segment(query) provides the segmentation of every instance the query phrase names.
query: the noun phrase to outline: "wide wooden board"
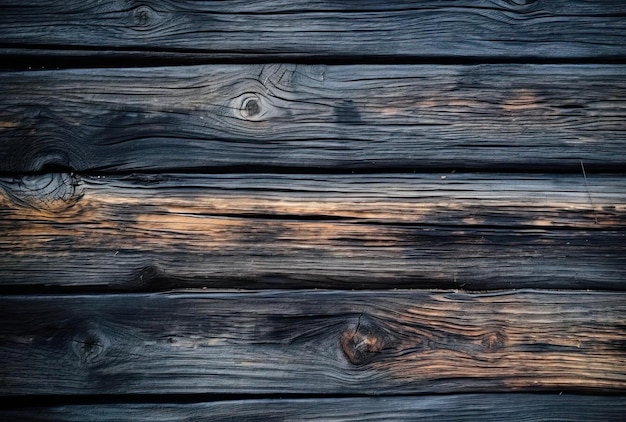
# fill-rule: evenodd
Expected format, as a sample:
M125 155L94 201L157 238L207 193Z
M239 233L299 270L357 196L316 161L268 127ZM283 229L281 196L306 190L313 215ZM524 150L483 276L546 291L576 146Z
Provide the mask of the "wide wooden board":
M345 2L330 0L195 1L187 0L101 1L93 0L23 0L19 2L4 0L0 2L0 53L24 54L38 57L63 53L72 56L106 53L108 57L158 56L168 58L186 57L192 53L197 59L229 59L262 60L301 57L332 59L373 57L392 58L487 58L550 59L623 58L626 52L626 5L620 0L596 0L592 2L581 0L481 0L373 1Z
M622 293L508 291L486 294L400 290L380 292L302 291L279 291L240 293L220 293L24 296L0 296L0 381L0 395L237 394L387 394L524 391L560 391L617 392L626 389L626 350L625 345L626 295Z
M552 393L543 395L529 394L475 394L423 396L305 399L234 400L183 404L161 403L106 404L49 406L11 409L0 409L0 417L12 421L75 421L79 422L112 421L130 421L169 422L209 420L214 421L322 421L382 421L397 422L432 420L461 421L493 421L516 420L521 417L527 422L551 420L563 422L572 421L591 422L622 421L626 410L626 398L620 397Z
M580 172L581 160L589 171L622 171L626 166L626 67L607 65L502 65L446 66L442 65L314 66L277 64L269 65L224 65L159 68L93 69L3 73L0 82L0 172L42 172L63 170L108 173L114 172L178 170L183 171L256 171L288 167L295 171L348 171L356 169L407 170L514 169L518 171Z
M581 175L477 174L473 173L334 175L299 175L255 174L205 175L175 174L83 177L64 173L0 179L0 288L45 286L151 290L186 286L262 288L309 287L355 288L427 287L477 289L536 287L559 288L626 289L626 201L621 175Z

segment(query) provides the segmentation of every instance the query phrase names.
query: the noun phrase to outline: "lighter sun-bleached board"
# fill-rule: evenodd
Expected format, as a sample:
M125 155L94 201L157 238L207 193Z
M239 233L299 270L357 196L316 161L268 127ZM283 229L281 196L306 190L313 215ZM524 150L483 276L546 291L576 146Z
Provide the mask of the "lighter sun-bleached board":
M192 175L176 174L82 177L77 175L57 174L0 179L0 287L49 286L95 287L119 289L157 289L177 287L296 287L370 288L419 287L481 289L535 287L544 288L624 289L626 266L625 198L621 176L599 175L548 175L461 173L333 175L286 175L268 174Z

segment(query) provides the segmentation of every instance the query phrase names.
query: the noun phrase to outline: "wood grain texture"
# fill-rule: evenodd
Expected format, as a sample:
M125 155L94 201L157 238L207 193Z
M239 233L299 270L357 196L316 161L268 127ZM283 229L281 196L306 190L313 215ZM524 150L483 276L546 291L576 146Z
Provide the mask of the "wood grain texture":
M236 174L226 175L173 174L93 177L63 174L0 179L0 283L3 288L28 285L150 290L185 286L262 288L307 287L355 288L423 287L481 289L534 287L557 288L626 289L626 199L621 176L588 175L589 192L583 175L538 175L461 173L429 174L317 175Z
M596 0L592 2L581 0L432 0L416 2L396 0L382 3L372 0L349 3L332 0L304 1L268 0L251 2L243 0L227 1L118 0L105 2L56 0L15 2L3 0L0 5L3 11L0 21L1 52L17 52L20 48L61 49L83 54L85 50L106 51L112 56L148 51L168 57L187 52L210 58L288 58L304 56L341 57L410 57L583 58L624 57L626 50L626 5L620 0Z
M428 396L315 399L245 400L182 404L113 404L79 405L13 409L0 409L0 417L13 421L77 421L82 422L109 421L140 421L161 422L209 420L214 421L329 421L382 421L398 422L432 420L461 421L490 421L517 420L521 417L527 422L542 421L563 422L622 421L626 410L626 398L620 397L559 394L550 395L516 394L475 394Z
M474 295L449 292L399 291L390 292L276 291L261 293L216 293L37 296L0 296L0 362L0 394L7 396L27 395L220 394L391 394L526 391L617 392L626 389L626 355L625 342L626 294L620 293L514 291Z
M581 159L589 171L612 171L626 168L626 67L609 65L502 65L446 66L442 65L312 66L279 64L273 65L225 65L161 68L75 70L3 73L0 82L0 172L67 170L101 172L188 170L202 171L239 166L295 167L333 170L366 169L505 169L579 172Z

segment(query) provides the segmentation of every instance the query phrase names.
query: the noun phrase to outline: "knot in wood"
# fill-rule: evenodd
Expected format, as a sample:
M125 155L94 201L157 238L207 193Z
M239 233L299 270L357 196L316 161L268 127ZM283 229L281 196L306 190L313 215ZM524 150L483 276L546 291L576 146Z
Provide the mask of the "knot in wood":
M77 204L84 194L84 190L80 178L74 174L62 173L49 173L42 175L25 176L10 185L4 185L2 186L10 197L16 204L42 212L49 213L57 213L65 211Z
M158 283L162 277L162 273L159 267L155 264L147 265L139 270L136 281L137 287L149 287L158 288Z
M234 105L237 117L244 120L253 121L258 121L262 120L267 110L267 103L266 99L255 93L246 93L235 99L236 103Z
M72 351L79 360L80 363L86 365L95 363L99 360L110 345L110 342L106 336L98 330L94 329L88 329L74 337L72 341Z
M506 335L499 331L494 331L484 335L481 342L486 352L495 352L503 349L506 345L508 339L507 339Z
M153 26L157 16L157 13L153 9L146 5L139 5L132 9L132 22L134 27L144 29L149 26Z
M260 110L260 106L258 100L255 98L249 98L247 99L246 99L243 105L243 111L248 117L252 117L259 114Z
M343 332L340 340L342 350L349 361L355 365L363 365L372 361L377 355L381 353L385 345L385 339L384 332L369 318L365 316L360 316L356 324L352 324Z

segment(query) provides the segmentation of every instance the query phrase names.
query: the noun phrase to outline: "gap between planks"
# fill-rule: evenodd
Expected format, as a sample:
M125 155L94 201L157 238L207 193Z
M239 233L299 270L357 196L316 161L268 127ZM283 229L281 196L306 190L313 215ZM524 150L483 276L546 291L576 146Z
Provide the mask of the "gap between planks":
M516 420L522 418L526 421L556 420L563 421L621 421L626 411L626 401L625 397L576 395L554 393L541 395L533 394L475 394L453 395L354 398L266 399L221 401L198 403L163 402L161 396L158 403L109 403L99 404L49 405L11 409L0 409L0 417L15 421L73 421L88 422L118 420L149 421L191 421L200 420L223 421L241 420L252 421L304 421L308 420L341 421L396 421L400 422L429 419L453 421L487 421Z

